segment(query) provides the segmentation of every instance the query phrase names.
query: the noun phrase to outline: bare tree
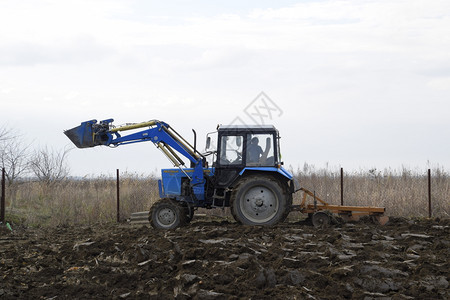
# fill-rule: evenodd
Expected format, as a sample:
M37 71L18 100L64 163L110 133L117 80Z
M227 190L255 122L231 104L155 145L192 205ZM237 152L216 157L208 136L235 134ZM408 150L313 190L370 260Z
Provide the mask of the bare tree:
M10 131L11 133L11 130L5 127L1 127L0 130L0 142L2 142L11 138Z
M10 206L13 207L16 201L17 196L18 186L16 183L18 178L28 170L28 151L29 145L25 145L20 135L10 129L4 127L0 129L0 167L5 169L5 173L8 185L8 190L10 202Z
M33 174L37 177L39 181L48 186L61 181L66 178L69 174L69 168L67 164L66 159L69 151L70 150L66 148L61 150L50 149L46 146L42 148L35 151L30 160L30 168Z
M8 181L8 185L11 186L15 183L18 178L28 170L28 159L29 155L28 153L29 145L25 145L21 139L11 138L11 139L2 143L0 147L0 163L2 167L6 169L6 176Z

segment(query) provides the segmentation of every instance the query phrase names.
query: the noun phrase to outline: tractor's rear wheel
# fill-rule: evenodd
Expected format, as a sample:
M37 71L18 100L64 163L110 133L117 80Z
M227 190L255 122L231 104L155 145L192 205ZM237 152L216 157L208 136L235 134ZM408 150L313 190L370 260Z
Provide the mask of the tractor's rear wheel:
M292 198L283 187L281 182L270 176L251 176L243 179L235 188L232 196L231 209L232 214L236 221L245 225L274 225L285 220L289 212L291 204Z
M184 223L185 216L184 215L184 209L177 201L165 198L160 200L153 205L150 210L149 217L150 224L155 228L168 230L169 229L173 229L180 226Z

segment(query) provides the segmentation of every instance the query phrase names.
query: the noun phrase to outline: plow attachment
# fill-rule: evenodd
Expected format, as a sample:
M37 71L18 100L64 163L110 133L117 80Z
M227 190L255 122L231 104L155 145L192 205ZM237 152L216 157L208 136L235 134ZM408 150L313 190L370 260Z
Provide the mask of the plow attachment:
M362 216L370 216L377 224L383 225L387 223L389 219L386 215L384 217L385 207L359 206L351 206L333 205L329 204L318 197L314 193L304 188L299 189L303 192L303 198L301 204L293 206L293 210L299 211L303 213L307 213L311 218L312 222L315 227L320 227L323 225L328 225L331 220L331 214L336 214L347 221L357 221ZM307 197L309 196L313 199L313 203L307 203Z

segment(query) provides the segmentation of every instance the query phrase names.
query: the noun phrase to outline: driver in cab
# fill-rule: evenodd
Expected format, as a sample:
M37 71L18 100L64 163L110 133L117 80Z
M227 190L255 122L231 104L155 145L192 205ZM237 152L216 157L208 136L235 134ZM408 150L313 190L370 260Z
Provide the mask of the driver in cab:
M251 140L250 144L248 145L247 154L247 162L252 163L258 163L259 161L261 156L264 152L260 146L258 145L259 143L259 141L257 137L253 137Z

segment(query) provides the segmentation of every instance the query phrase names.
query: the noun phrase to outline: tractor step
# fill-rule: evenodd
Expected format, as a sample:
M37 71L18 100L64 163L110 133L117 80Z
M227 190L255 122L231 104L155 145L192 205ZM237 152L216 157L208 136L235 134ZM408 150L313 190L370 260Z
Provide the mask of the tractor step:
M149 211L143 211L139 212L135 212L131 214L130 219L130 224L133 225L145 225L150 224L149 219ZM195 216L196 218L200 218L208 216L206 214L196 213Z
M130 220L130 224L134 225L145 224L149 224L149 211L143 211L141 212L136 212L131 214Z

